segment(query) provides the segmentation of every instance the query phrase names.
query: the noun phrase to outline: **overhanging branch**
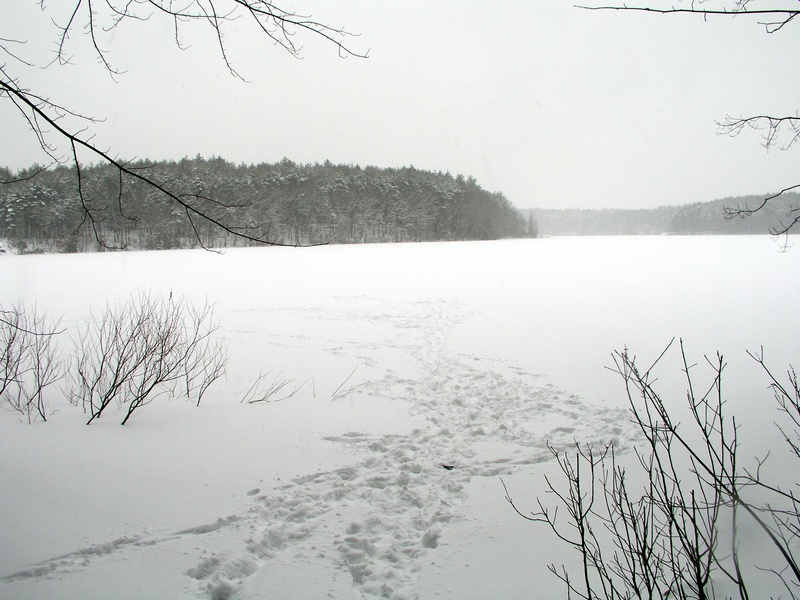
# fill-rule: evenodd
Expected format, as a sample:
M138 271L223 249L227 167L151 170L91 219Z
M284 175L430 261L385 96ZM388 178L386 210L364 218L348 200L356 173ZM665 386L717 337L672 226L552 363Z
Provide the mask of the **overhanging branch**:
M193 219L198 218L236 237L263 245L282 246L296 246L301 244L284 244L269 240L262 236L255 236L248 233L249 228L229 224L203 210L199 209L194 205L193 200L209 199L199 194L178 194L170 190L162 184L140 173L138 169L130 168L126 163L116 159L89 141L85 140L61 126L59 119L48 114L42 106L40 98L31 95L5 80L0 79L0 91L14 100L17 105L26 108L36 120L40 120L68 141L71 148L71 157L76 169L79 195L84 212L84 220L82 224L89 222L93 229L96 239L102 246L108 247L103 240L97 225L102 221L96 214L96 209L92 208L86 200L82 188L82 175L78 153L78 148L83 148L115 168L121 174L142 182L182 207L186 214L199 242L205 247ZM219 205L226 206L224 203L213 201ZM37 133L41 137L41 128Z
M764 22L760 20L759 24L764 25L769 33L777 32L794 19L800 14L800 9L746 9L747 2L737 2L736 7L729 9L703 9L694 7L688 8L660 8L644 6L610 5L593 6L581 5L574 5L578 8L587 10L618 11L632 11L662 14L689 14L707 16L753 16L757 17L774 16L777 20Z

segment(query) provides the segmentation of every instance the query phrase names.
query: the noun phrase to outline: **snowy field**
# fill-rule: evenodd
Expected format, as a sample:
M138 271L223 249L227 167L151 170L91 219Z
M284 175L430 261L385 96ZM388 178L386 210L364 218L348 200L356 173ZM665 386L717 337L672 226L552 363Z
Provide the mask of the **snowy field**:
M501 476L522 508L532 508L553 463L544 444L566 445L576 438L629 447L632 437L620 379L608 370L612 351L627 346L645 362L653 360L674 336L681 337L695 363L718 350L726 354L728 400L748 417L742 444L753 452L763 445L774 410L765 377L744 351L764 347L767 361L781 374L791 362L800 367L800 248L783 253L765 237L677 237L567 238L489 242L238 249L224 252L182 251L40 256L0 256L0 302L5 307L24 302L61 319L69 333L111 303L142 290L214 303L230 356L227 380L217 383L199 408L186 401L160 399L136 413L124 428L115 412L86 427L84 413L51 392L52 418L28 426L17 414L0 410L0 599L367 598L551 598L565 595L545 565L570 557L545 529L516 517L504 499ZM283 401L254 404L240 402L260 372L297 392ZM683 386L673 352L661 364L659 388L681 400Z

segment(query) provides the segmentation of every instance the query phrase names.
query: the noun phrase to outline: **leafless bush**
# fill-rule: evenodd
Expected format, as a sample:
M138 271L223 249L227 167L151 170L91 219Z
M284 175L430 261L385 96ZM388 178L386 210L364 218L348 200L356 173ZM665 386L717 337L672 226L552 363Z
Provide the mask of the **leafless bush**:
M771 573L791 599L800 596L800 566L795 555L800 547L800 480L796 465L768 479L765 459L754 459L752 470L741 466L736 420L727 414L721 379L725 364L721 355L705 360L712 371L709 384L698 392L682 343L680 348L687 389L687 409L683 423L675 418L678 408L667 405L653 387L652 370L664 354L646 371L641 371L627 350L615 354L615 370L624 380L633 420L646 442L636 453L639 468L632 479L618 462L613 447L596 448L575 443L574 452L561 452L551 448L566 484L546 480L549 491L557 500L554 508L537 499L537 509L526 514L519 510L506 490L506 499L525 519L546 523L559 538L579 552L581 575L573 576L565 566L550 565L550 570L566 584L568 598L659 598L702 599L722 597L721 588L740 598L766 597L763 590L764 577ZM760 354L750 354L766 371L784 421L776 424L794 459L800 458L800 392L795 371L789 370L787 385L771 374ZM751 544L742 537L742 529L759 532L772 548L767 564L749 553ZM559 508L567 514L559 520Z
M124 425L136 410L148 404L160 395L175 396L183 394L199 403L210 385L226 373L227 355L223 342L212 337L218 326L214 321L212 307L207 304L198 309L184 299L153 298L148 294L139 294L121 305L107 307L100 317L91 320L76 342L75 368L70 387L70 400L90 414L89 423L100 417L109 405L115 401L125 410Z
M65 372L65 363L58 355L55 339L57 324L50 324L45 314L38 315L35 308L29 313L22 307L16 307L8 310L0 309L0 397L5 405L26 416L29 423L38 417L46 422L48 410L44 397L44 390L64 377Z

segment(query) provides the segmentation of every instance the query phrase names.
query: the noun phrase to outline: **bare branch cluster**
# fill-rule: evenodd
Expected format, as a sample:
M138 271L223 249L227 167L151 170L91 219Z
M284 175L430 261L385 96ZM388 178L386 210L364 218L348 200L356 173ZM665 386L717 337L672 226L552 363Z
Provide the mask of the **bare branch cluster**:
M218 327L213 318L213 309L209 304L197 309L185 300L159 299L143 293L122 305L110 306L98 318L92 319L77 341L74 359L75 371L71 376L69 392L71 402L82 407L90 416L88 423L93 423L114 401L125 409L124 426L135 411L163 395L173 397L183 395L199 404L210 385L226 374L227 353L222 341L212 337Z
M113 76L123 73L113 65L102 39L128 21L148 21L154 17L168 19L171 23L176 45L181 48L189 48L181 39L183 29L191 23L207 27L216 42L222 59L232 75L242 78L231 61L226 40L227 29L233 22L243 17L260 32L281 48L297 58L301 55L302 47L296 39L298 32L320 37L336 46L342 56L366 57L367 53L359 53L348 46L344 41L353 35L341 27L334 27L318 21L307 15L284 9L267 0L186 0L179 2L172 0L107 0L100 2L89 0L77 0L64 22L57 24L57 45L55 61L62 65L72 63L74 58L69 49L71 39L82 36L88 36L96 56L107 71ZM44 1L39 4L45 10Z
M5 406L25 416L29 423L39 417L46 422L49 409L44 396L45 390L63 378L66 371L66 362L59 357L56 336L61 332L56 331L57 324L51 324L45 314L38 314L35 308L29 312L20 306L7 310L0 308L0 399Z
M297 36L303 34L322 39L334 45L342 56L367 57L349 48L345 41L353 35L341 28L333 27L292 11L283 9L265 0L129 0L75 0L62 23L53 18L56 28L55 59L45 67L74 63L71 45L75 39L86 37L105 71L114 79L123 73L114 65L104 42L120 27L127 22L164 18L171 20L176 45L186 48L181 39L182 29L192 24L207 26L216 42L223 62L234 77L244 79L234 66L228 50L226 35L232 22L240 18L246 19L256 30L293 56L299 57L302 49ZM84 214L83 225L90 226L99 244L112 248L103 238L100 226L111 199L104 199L99 206L85 195L80 156L87 152L91 160L111 165L119 171L119 186L116 202L120 212L125 179L142 181L159 192L167 202L176 204L192 227L202 245L197 223L204 222L238 237L262 244L278 245L266 238L252 234L252 228L242 225L230 211L223 216L208 207L215 204L227 208L237 208L239 203L200 196L171 188L168 184L153 179L144 171L130 167L130 163L96 144L88 130L98 119L66 107L28 88L11 66L35 67L34 63L22 57L21 47L26 41L0 37L0 100L7 100L13 105L53 164L72 164ZM29 178L32 173L24 172L10 181ZM41 12L48 13L50 8L40 1Z
M718 124L721 133L733 137L738 136L744 129L764 130L762 145L767 149L775 147L781 138L783 133L788 131L789 138L779 146L779 150L787 150L800 139L800 115L779 117L764 115L758 115L749 117L736 118L728 117ZM765 198L755 206L741 205L724 207L724 215L726 219L731 219L736 217L745 218L761 210L771 201L779 197L785 193L800 188L800 183L785 188ZM782 238L783 249L788 247L788 234L800 221L800 206L790 206L784 217L771 227L771 234L777 238Z
M721 133L733 137L737 136L745 129L764 130L762 145L767 149L773 148L777 145L781 135L784 131L788 130L790 138L778 147L782 150L788 150L800 137L800 115L778 117L766 115L757 115L748 117L736 118L728 117L723 121L717 123Z
M639 470L632 484L630 474L618 463L613 446L598 449L576 443L573 453L553 451L565 483L546 482L550 493L557 499L553 509L539 499L537 511L522 513L506 491L506 499L525 519L545 523L559 538L580 553L581 577L573 577L564 566L550 565L550 570L565 583L570 598L663 598L702 599L715 598L721 579L741 598L761 597L759 577L771 573L792 599L800 597L800 563L795 556L800 542L800 499L797 495L798 478L785 469L778 481L768 481L764 474L765 459L757 459L755 469L741 467L736 419L727 414L722 385L725 363L721 355L705 359L712 375L708 384L699 391L682 343L680 349L686 381L688 420L682 423L675 419L676 407L665 402L653 386L653 370L661 357L647 370L641 370L627 350L615 354L613 370L624 379L633 420L646 443L636 454ZM788 384L780 382L764 364L763 353L750 354L766 371L785 422L777 426L794 458L800 458L800 392L795 371L788 371ZM773 549L771 564L757 565L755 557L742 558L742 520L746 520L764 535ZM559 507L567 513L564 519L559 519Z
M769 34L778 32L800 15L800 8L791 8L775 4L771 7L763 8L751 8L751 0L734 0L730 7L714 8L706 8L703 3L692 0L688 7L671 7L641 5L637 6L613 5L579 6L587 10L635 11L639 12L663 14L682 14L699 15L705 18L717 16L732 16L753 17L761 19L759 22ZM717 124L722 135L736 136L746 129L751 129L764 131L762 146L768 149L777 146L783 134L788 132L788 139L777 147L783 150L790 148L800 137L800 114L785 116L762 115L734 118L730 116ZM783 250L788 247L787 235L800 221L800 205L790 208L785 218L772 228L773 236L783 237ZM760 210L770 201L800 186L794 185L766 198L757 206L744 206L726 207L724 216L729 219L736 217L745 218Z
M776 224L771 227L770 232L775 238L781 238L782 249L787 249L789 246L789 240L788 235L800 221L800 206L791 205L787 207L785 214ZM800 188L800 183L783 189L776 193L765 198L760 202L754 206L745 205L728 206L724 208L723 214L726 219L741 218L746 218L763 209L770 201L775 199L790 191Z

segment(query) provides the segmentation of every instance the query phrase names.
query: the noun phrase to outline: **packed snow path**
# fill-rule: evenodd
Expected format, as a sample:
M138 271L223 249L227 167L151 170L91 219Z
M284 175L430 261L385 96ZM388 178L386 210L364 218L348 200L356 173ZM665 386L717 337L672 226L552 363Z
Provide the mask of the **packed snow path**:
M496 477L551 457L547 443L560 448L576 439L601 442L620 441L627 431L625 411L588 402L541 382L540 377L517 366L481 356L456 354L447 343L451 332L471 313L453 299L397 303L387 312L387 303L366 299L336 310L296 309L306 319L379 324L386 329L384 342L340 339L324 341L327 353L357 361L359 369L347 392L351 396L405 403L420 426L405 434L381 434L353 431L325 438L332 443L346 446L356 459L349 465L250 490L251 505L247 511L160 537L144 533L89 546L3 578L7 582L40 577L56 577L61 573L91 567L94 561L114 560L120 552L151 552L191 537L196 553L196 564L184 572L188 597L216 599L260 597L274 589L275 578L307 569L319 570L320 563L328 566L329 597L340 597L344 587L355 597L411 599L420 597L419 572L438 545L447 524L459 518L467 484L475 477ZM331 402L346 402L345 396Z

